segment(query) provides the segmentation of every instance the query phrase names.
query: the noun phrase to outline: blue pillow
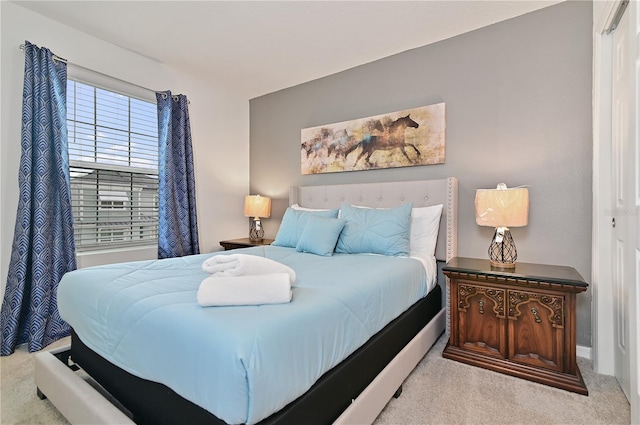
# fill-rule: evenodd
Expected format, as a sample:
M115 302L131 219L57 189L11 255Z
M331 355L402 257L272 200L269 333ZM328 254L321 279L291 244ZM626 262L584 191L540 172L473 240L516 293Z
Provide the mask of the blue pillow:
M373 253L391 256L408 256L410 249L410 227L412 204L407 203L395 208L387 209L357 208L344 203L341 208L341 218L346 221L344 228L339 237L335 252L340 253Z
M332 256L339 236L343 228L345 223L343 219L328 218L316 216L309 217L302 233L296 247L296 251L301 252L307 252L323 256Z
M310 216L317 216L331 218L337 218L338 213L338 209L322 211L310 211L296 210L288 207L284 215L279 229L275 239L271 245L296 248L299 239Z

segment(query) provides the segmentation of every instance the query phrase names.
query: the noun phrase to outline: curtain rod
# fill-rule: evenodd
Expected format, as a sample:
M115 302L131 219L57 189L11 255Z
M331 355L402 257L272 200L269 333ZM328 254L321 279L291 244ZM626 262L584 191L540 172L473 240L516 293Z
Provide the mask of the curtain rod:
M66 59L53 54L53 59L62 62L66 64L70 64L74 66L100 75L109 78L114 79L120 82L134 86L139 88L145 90L155 93L160 94L166 99L166 93L150 89L146 87L120 79L86 67L70 62ZM23 53L25 50L25 44L20 44L19 48Z

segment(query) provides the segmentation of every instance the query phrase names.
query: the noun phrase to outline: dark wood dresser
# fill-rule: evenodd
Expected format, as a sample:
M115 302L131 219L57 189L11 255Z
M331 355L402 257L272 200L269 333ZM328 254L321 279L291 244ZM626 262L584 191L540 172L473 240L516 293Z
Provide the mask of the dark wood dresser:
M444 274L450 278L450 339L443 353L443 357L586 395L588 392L576 362L576 293L586 291L588 285L576 270L570 267L523 263L517 263L515 269L492 268L488 260L457 257L451 260L443 269Z

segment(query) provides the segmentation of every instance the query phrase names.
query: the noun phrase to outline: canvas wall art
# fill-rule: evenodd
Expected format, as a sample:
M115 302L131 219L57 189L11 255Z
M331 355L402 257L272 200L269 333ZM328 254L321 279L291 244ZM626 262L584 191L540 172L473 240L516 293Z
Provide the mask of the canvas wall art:
M438 164L443 164L445 159L445 102L436 104L359 119L302 129L301 134L301 171L303 175L312 174Z

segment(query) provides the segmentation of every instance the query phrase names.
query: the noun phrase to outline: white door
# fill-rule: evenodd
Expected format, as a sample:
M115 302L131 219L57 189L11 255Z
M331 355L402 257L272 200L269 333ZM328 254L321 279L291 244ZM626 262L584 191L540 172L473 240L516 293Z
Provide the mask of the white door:
M594 293L594 368L598 373L615 374L631 404L631 424L640 424L640 370L638 366L640 338L640 182L640 152L639 146L640 122L640 2L624 0L605 0L594 4L594 238L593 263ZM617 227L610 227L613 218Z
M632 165L631 169L627 170L626 177L632 187L633 197L632 201L633 209L630 218L630 225L634 241L630 245L631 262L629 269L634 274L630 278L628 285L630 289L629 307L630 317L629 333L630 387L630 393L628 397L631 405L631 423L640 424L640 368L638 364L640 357L640 122L640 71L640 8L637 2L632 2L629 7L628 15L631 27L629 31L632 42L629 49L631 64L630 69L633 91L630 118L631 122L630 129L630 141L632 156L629 160Z
M630 214L624 213L630 210L634 198L631 189L633 178L629 179L629 174L633 169L630 160L633 158L629 127L629 111L631 102L628 42L629 14L627 10L620 21L613 35L612 114L612 123L614 202L613 226L614 224L613 265L615 344L615 375L628 399L630 391L629 302L629 270L633 263L629 263L629 251L631 251L633 240L630 227Z
M640 11L633 2L622 17L613 35L612 96L613 187L614 199L614 238L612 254L614 295L615 335L615 375L631 405L631 423L640 423L640 371L638 367L638 336L640 285L640 184L636 179L640 174L640 150L638 146L638 119L640 95L640 51L638 43L638 32L640 28Z

